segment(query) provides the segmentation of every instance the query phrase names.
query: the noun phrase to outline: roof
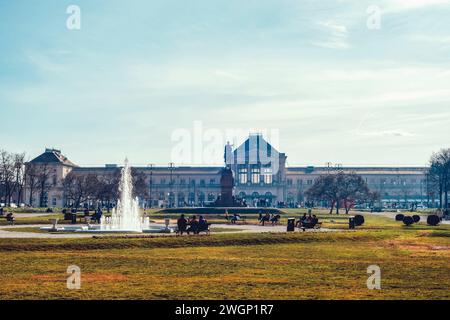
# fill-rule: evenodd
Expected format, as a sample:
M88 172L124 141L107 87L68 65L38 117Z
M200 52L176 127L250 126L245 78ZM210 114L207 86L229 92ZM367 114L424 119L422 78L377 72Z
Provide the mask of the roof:
M77 166L66 157L62 155L60 150L52 149L46 149L45 152L29 162L32 163L57 163L62 164L66 166L77 167Z
M224 167L216 166L210 166L206 167L200 166L191 166L193 167L185 166L178 167L173 167L172 173L175 175L180 174L219 174ZM132 168L137 170L142 171L148 174L151 172L156 175L159 174L168 174L172 171L166 166L144 167L137 166ZM74 170L77 172L113 172L124 167L119 166L117 167L78 167Z
M353 172L361 175L362 174L372 175L372 174L395 175L403 175L407 174L412 175L424 175L427 169L426 167L383 167L342 167L341 170L346 173ZM324 174L335 171L333 168L321 167L314 167L286 167L286 174Z
M233 151L235 163L267 163L274 159L278 159L279 156L284 154L279 153L270 143L265 140L261 134L251 134L248 139L237 148Z

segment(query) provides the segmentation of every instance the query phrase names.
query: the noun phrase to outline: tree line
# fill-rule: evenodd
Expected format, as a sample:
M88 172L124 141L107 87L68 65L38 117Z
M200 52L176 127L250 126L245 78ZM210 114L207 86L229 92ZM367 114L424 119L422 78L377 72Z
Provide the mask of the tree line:
M117 168L112 174L104 175L99 175L91 173L87 174L72 171L61 181L57 181L52 165L45 163L27 164L26 153L12 153L4 150L0 150L0 202L9 208L12 205L20 206L21 202L33 207L44 207L48 206L47 194L54 187L58 186L63 188L66 203L77 208L89 202L98 205L109 207L114 204L119 195L119 186L121 174L121 169ZM137 195L140 199L147 200L149 196L145 180L145 175L132 167L132 173L135 197ZM28 195L25 200L25 189L28 189Z
M330 206L330 215L335 210L338 215L341 208L345 209L345 213L348 214L351 208L358 202L368 203L372 207L374 206L376 201L379 200L380 196L377 192L370 190L365 180L360 176L354 173L344 173L343 171L339 171L320 176L306 193L311 200L325 202Z
M19 205L23 195L24 187L25 153L11 153L4 150L0 150L0 203L3 203L7 206L11 206L11 204Z
M433 154L430 159L430 166L427 175L428 182L431 186L431 192L436 191L439 196L439 203L440 209L448 209L449 204L448 197L450 186L450 148L447 148Z
M83 204L90 204L95 207L100 206L110 208L115 202L119 198L120 188L121 169L117 168L114 172L106 175L100 175L92 173L87 174L71 171L64 179L62 183L66 200L68 206L75 208L79 208ZM145 201L148 199L149 194L145 179L145 174L133 168L132 167L131 172L133 183L133 191L135 196Z

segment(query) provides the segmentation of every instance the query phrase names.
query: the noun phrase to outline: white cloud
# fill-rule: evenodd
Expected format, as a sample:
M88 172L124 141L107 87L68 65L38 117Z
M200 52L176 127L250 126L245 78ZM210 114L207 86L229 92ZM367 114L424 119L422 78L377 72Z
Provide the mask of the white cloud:
M348 31L346 26L338 24L333 21L322 21L317 23L321 28L325 28L327 34L324 40L314 41L312 44L316 46L333 49L346 49L350 47L347 41L348 35Z
M417 135L415 134L397 129L393 129L391 130L370 131L362 131L354 132L358 135L362 136L381 137L412 137Z
M418 9L423 8L440 5L450 4L450 0L386 0L382 7L384 13L394 12L398 12L406 10Z
M421 42L429 44L448 45L450 45L450 36L448 35L416 35L408 37L409 40L417 42Z

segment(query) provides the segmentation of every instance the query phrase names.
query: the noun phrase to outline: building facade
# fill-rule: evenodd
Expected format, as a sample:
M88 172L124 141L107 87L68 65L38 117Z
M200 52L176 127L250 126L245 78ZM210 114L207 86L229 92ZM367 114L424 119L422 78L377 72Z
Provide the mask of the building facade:
M225 147L224 164L232 169L235 182L235 197L250 206L303 206L308 200L306 192L318 177L334 170L357 173L364 178L372 191L377 191L381 197L382 205L386 207L408 207L413 203L425 205L434 202L428 197L427 186L426 167L334 167L330 166L318 167L291 167L286 165L287 156L274 148L259 134L250 135L245 142L234 150L229 144ZM144 175L147 188L147 199L141 199L143 205L155 207L169 207L202 206L210 202L214 202L220 194L220 173L223 166L196 167L170 165L164 167L139 167L133 168ZM118 167L114 165L105 165L105 167L79 167L63 156L59 150L47 149L44 153L25 165L49 169L48 181L49 187L45 193L43 206L54 207L63 207L68 204L64 193L63 180L71 172L79 174L95 174L101 176L110 176L117 172ZM24 199L34 199L32 204L36 205L42 197L38 193L32 194L26 187Z

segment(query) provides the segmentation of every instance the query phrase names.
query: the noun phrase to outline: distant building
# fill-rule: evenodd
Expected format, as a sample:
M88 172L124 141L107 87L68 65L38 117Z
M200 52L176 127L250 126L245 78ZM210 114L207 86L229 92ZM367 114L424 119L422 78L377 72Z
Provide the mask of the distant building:
M276 206L279 202L289 206L303 205L307 200L306 192L319 176L335 170L357 173L365 179L372 190L379 192L384 206L408 207L412 203L427 203L426 167L345 167L341 168L329 167L290 167L286 165L287 156L274 148L259 134L250 135L245 142L233 150L229 144L225 147L224 159L233 172L235 179L235 196L239 199L245 200L249 206ZM144 174L148 191L148 199L140 199L146 206L166 206L170 207L199 206L215 201L220 194L220 166L198 167L180 166L140 167L134 168ZM63 180L68 173L110 175L117 173L118 165L107 165L103 167L79 167L62 155L60 150L49 149L26 165L44 168L49 172L47 183L49 187L43 198L43 206L62 207L67 205L64 193ZM38 205L41 199L36 191L32 197L34 205ZM30 190L26 188L24 200L28 202Z

